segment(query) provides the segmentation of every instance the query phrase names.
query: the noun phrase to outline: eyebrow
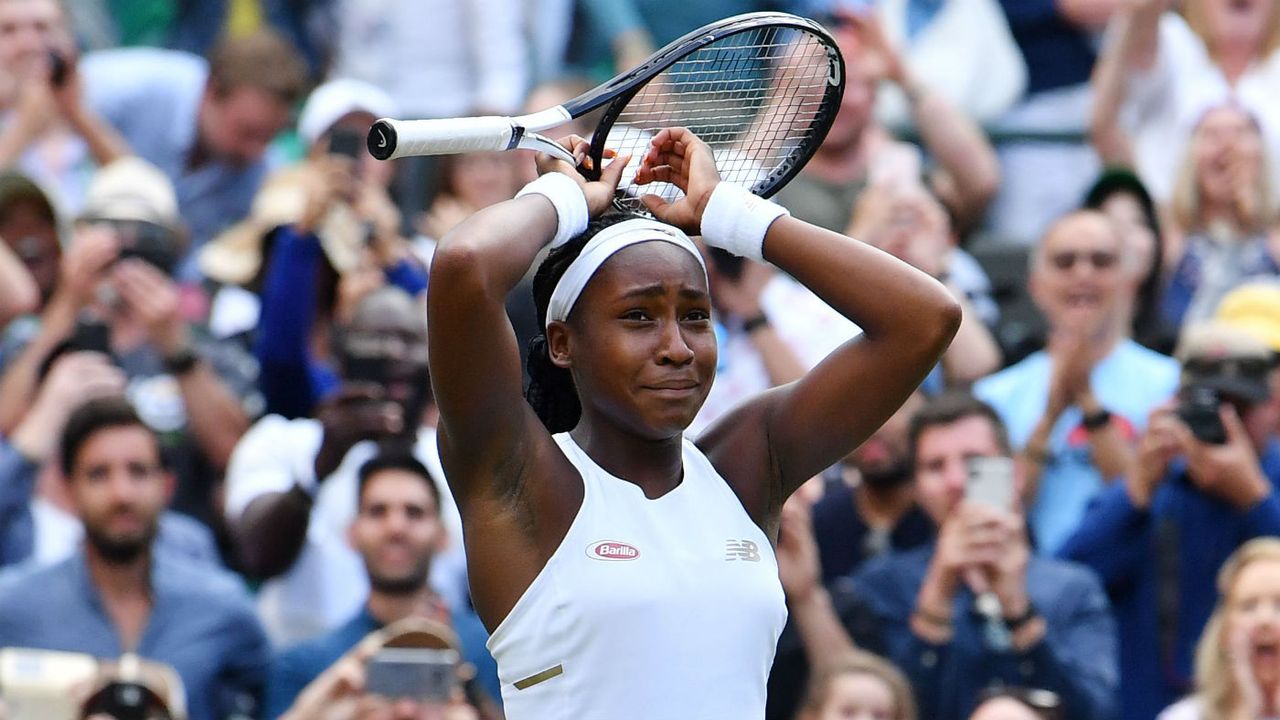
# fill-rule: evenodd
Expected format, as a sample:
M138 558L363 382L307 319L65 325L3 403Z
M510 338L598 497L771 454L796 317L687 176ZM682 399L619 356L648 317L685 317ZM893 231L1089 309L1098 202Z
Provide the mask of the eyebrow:
M663 295L666 291L665 287L660 283L651 284L651 285L634 288L623 293L621 297L625 299L629 299L639 297L650 297ZM687 287L681 287L678 293L680 297L688 299L701 299L707 296L706 292L699 289Z

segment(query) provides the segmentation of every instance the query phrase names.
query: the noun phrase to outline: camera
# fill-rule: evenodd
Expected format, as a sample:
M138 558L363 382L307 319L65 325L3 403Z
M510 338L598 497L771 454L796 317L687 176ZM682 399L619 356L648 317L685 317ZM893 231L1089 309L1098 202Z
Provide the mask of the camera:
M1185 388L1180 395L1180 400L1177 410L1177 415L1188 427L1196 439L1203 443L1219 445L1226 443L1226 430L1222 423L1219 410L1223 400L1221 393L1213 388L1193 385Z

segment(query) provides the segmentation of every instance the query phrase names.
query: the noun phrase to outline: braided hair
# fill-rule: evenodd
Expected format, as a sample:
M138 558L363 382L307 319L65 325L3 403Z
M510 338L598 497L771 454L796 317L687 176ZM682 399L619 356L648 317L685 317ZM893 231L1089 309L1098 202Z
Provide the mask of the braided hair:
M548 308L554 290L572 262L576 260L589 240L605 228L624 221L641 217L632 213L609 213L591 222L583 233L550 252L538 268L532 280L532 294L540 332L529 341L526 367L529 383L524 396L549 432L554 434L570 430L577 425L581 415L581 407L570 370L555 365L551 360L545 331Z

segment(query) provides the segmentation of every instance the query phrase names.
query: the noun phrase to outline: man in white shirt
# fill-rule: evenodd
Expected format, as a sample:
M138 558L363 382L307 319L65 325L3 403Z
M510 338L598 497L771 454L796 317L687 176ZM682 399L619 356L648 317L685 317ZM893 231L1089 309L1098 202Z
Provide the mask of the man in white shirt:
M271 414L254 425L237 446L227 472L226 517L233 529L246 573L266 580L259 596L259 609L269 635L277 646L301 641L338 626L358 610L368 593L368 580L360 557L348 544L346 532L355 514L357 470L381 448L408 448L431 472L441 492L442 517L451 537L461 539L461 522L438 460L434 429L421 421L431 413L425 324L420 310L404 291L388 287L373 292L360 303L351 322L338 332L343 384L335 396L323 403L315 418L288 420ZM453 604L465 602L465 570L460 542L455 542L432 564L431 586Z

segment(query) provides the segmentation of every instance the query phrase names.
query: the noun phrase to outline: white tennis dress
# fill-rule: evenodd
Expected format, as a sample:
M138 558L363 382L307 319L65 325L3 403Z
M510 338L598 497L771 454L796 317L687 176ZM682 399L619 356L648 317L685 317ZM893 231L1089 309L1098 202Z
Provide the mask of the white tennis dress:
M638 486L610 475L587 456L566 433L554 437L584 479L583 504L562 543L487 643L498 664L506 715L509 720L758 720L764 717L767 678L786 613L775 554L766 536L751 520L736 495L691 441L684 440L684 477L680 485L660 498L649 500Z

